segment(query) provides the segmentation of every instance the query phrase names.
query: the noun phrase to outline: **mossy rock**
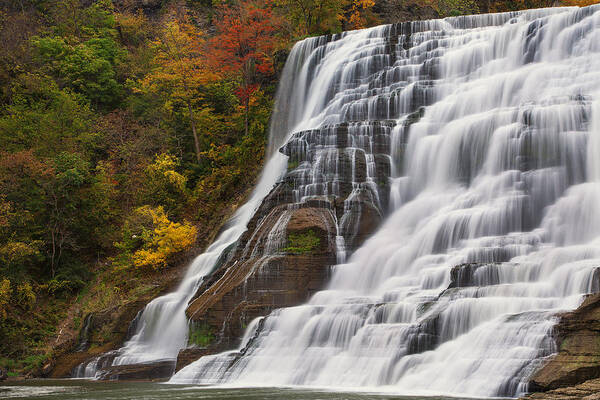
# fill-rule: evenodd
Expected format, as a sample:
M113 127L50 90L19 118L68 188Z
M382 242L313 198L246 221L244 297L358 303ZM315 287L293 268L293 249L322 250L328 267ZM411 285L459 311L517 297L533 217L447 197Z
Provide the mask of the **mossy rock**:
M318 249L321 243L321 238L311 229L305 232L289 233L288 235L287 242L287 246L281 250L287 253L298 254L304 254L312 252L317 249Z
M206 347L210 345L215 339L215 335L214 335L210 326L204 323L192 323L189 325L188 340L188 346L192 347Z

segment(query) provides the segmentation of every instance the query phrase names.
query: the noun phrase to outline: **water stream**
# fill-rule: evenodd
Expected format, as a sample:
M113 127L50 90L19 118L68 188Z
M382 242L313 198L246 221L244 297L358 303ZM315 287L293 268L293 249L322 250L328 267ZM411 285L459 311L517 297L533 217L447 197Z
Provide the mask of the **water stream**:
M387 218L379 230L346 260L342 256L326 289L314 295L306 305L275 310L261 323L250 324L241 349L202 358L178 372L170 381L174 383L249 386L301 386L386 391L408 395L517 396L527 390L527 380L544 359L556 351L551 335L557 312L576 308L586 293L598 291L600 254L600 5L583 8L559 8L405 23L304 40L292 49L273 126L277 127L273 149L283 144L292 132L322 130L345 123L354 126L391 121L389 158L392 171ZM173 350L180 344L147 341L147 354ZM193 291L179 291L187 295L171 300L178 305L187 300ZM256 205L251 205L238 221L247 221ZM298 192L304 197L312 195L307 186ZM197 276L209 272L211 267L200 267Z

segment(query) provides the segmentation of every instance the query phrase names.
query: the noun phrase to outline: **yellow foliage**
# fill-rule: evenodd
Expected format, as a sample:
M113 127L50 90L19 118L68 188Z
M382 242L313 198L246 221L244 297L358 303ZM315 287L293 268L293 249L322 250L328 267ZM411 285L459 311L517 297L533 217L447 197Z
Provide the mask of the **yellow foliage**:
M15 264L23 261L29 258L38 254L38 250L35 246L39 243L35 242L30 244L19 242L11 241L0 247L0 261L6 264Z
M157 54L154 59L155 69L140 81L142 89L158 92L169 92L172 97L183 99L190 99L198 96L197 89L201 86L218 79L218 75L207 67L205 57L203 33L190 24L173 19L165 24L159 39L153 43Z
M146 172L151 180L160 180L158 181L165 179L168 183L181 192L185 191L186 178L174 170L177 165L177 161L175 157L168 154L160 154L155 157L155 162L151 164L146 168Z
M185 221L183 224L170 221L161 206L154 209L148 206L144 206L135 211L148 214L152 217L154 229L146 236L144 247L133 254L134 265L138 267L144 267L148 266L158 269L167 266L169 259L174 255L190 248L194 243L196 239L197 231L195 227Z
M126 13L120 14L115 12L115 18L119 31L121 37L126 44L135 45L141 44L152 32L148 32L151 28L149 23L141 10L135 14Z
M31 285L29 282L25 282L18 285L16 290L17 296L18 304L26 309L31 309L36 301L36 297Z
M372 8L375 4L375 0L352 0L352 7L350 15L348 21L351 27L355 29L359 29L364 28L368 25L367 22L367 14L369 14Z
M561 5L568 6L576 6L583 7L595 4L600 3L600 0L563 0L562 2L561 0Z
M6 278L0 281L0 319L6 318L6 306L8 305L12 293L10 281Z

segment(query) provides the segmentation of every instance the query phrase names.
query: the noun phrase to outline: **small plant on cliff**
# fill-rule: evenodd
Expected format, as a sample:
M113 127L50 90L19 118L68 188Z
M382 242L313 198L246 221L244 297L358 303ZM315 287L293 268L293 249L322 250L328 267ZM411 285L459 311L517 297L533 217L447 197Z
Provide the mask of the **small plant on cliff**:
M209 326L205 324L198 324L192 323L189 328L188 345L192 345L201 347L205 347L209 345L215 338L214 334L211 331Z
M305 232L294 233L290 233L288 236L287 246L282 249L283 252L290 253L303 254L308 253L316 249L320 244L320 239L313 230L309 230Z

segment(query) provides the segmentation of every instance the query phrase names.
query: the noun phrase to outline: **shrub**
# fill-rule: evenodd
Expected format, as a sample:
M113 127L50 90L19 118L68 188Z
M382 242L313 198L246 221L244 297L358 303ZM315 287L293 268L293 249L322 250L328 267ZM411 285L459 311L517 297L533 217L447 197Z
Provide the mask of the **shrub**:
M288 234L288 239L286 247L282 249L284 252L302 254L308 253L316 249L320 244L320 238L315 234L313 230L309 230L305 232L296 233L292 233Z
M191 323L189 327L188 340L188 345L203 347L207 347L215 338L209 326L205 324L201 324Z
M154 209L148 206L144 206L136 210L137 213L144 214L151 216L153 225L153 230L144 230L141 234L143 245L141 249L136 251L133 255L134 266L141 267L149 266L155 269L159 269L167 266L169 261L173 256L190 248L195 243L197 232L196 228L187 222L181 223L173 222L169 220L162 207L158 207Z

